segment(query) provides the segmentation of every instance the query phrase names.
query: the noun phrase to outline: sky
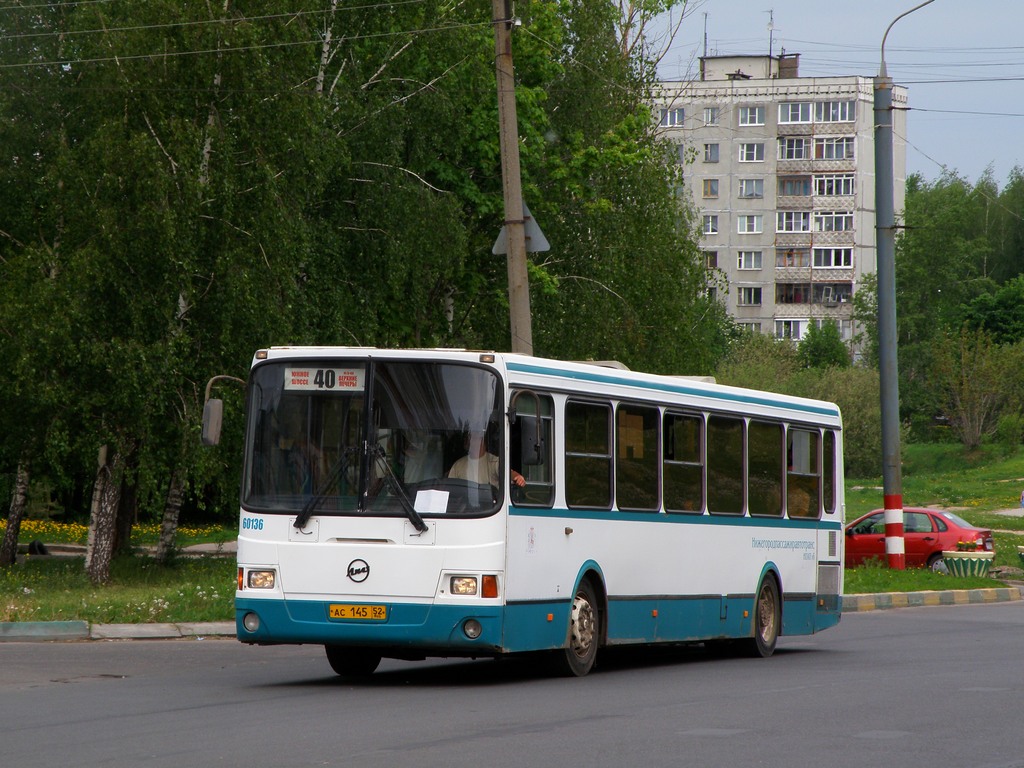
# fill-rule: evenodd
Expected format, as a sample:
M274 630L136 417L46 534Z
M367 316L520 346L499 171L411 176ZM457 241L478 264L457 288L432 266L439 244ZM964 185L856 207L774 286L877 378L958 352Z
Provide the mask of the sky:
M889 78L908 89L907 171L933 181L947 170L973 183L988 170L1002 189L1012 168L1024 165L1024 0L934 0L896 22L886 39L885 60ZM688 13L658 69L662 79L689 79L695 75L706 42L709 55L763 54L800 53L800 76L878 75L882 40L889 23L924 0L690 0ZM667 25L667 15L658 21Z

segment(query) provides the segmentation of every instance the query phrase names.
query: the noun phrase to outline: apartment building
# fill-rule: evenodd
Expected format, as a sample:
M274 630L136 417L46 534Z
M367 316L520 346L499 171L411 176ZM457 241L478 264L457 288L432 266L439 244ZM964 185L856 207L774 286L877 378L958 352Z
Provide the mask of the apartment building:
M664 136L679 144L687 185L700 216L703 249L708 267L720 270L728 289L717 294L736 321L749 329L783 338L801 339L811 325L834 319L846 341L857 335L851 301L864 276L876 272L875 222L873 80L869 76L799 77L799 53L774 56L702 57L698 81L662 81L656 107ZM893 88L895 207L898 215L903 208L905 184L906 88Z

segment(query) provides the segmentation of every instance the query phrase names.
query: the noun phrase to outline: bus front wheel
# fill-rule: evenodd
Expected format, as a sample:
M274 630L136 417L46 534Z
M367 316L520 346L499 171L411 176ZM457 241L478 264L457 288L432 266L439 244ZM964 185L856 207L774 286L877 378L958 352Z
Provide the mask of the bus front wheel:
M382 658L380 654L375 653L370 649L331 645L325 645L327 658L333 670L337 675L345 677L368 677L376 670Z
M594 665L601 636L600 615L596 594L589 580L583 580L578 587L571 606L568 631L567 647L560 651L561 671L568 676L582 677L589 673Z

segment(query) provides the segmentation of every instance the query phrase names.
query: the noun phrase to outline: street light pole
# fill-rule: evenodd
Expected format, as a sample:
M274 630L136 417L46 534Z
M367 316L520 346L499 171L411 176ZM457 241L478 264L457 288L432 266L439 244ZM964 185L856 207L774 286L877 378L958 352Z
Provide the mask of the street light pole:
M879 75L874 79L876 236L877 255L879 358L882 433L885 548L889 567L900 571L905 568L904 518L900 456L899 411L895 283L895 230L893 154L892 80L888 77L885 60L885 41L894 24L902 18L934 1L927 0L897 17L890 24L882 38Z

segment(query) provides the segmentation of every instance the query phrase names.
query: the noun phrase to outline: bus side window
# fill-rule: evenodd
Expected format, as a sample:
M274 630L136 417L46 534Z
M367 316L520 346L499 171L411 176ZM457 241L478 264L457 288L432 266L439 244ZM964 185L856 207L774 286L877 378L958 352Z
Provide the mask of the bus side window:
M663 482L664 504L667 511L702 513L704 502L704 437L702 416L665 413L663 432Z
M511 469L521 474L526 482L524 487L512 486L512 500L514 504L525 506L552 506L554 502L554 462L552 454L552 418L553 408L550 396L540 394L537 398L525 396L517 398L515 407L517 416L510 428L510 449L509 464ZM536 413L539 401L541 414Z
M569 507L587 507L599 509L610 509L612 497L611 450L612 443L611 426L611 405L603 403L571 401L565 404L565 484L566 502Z

